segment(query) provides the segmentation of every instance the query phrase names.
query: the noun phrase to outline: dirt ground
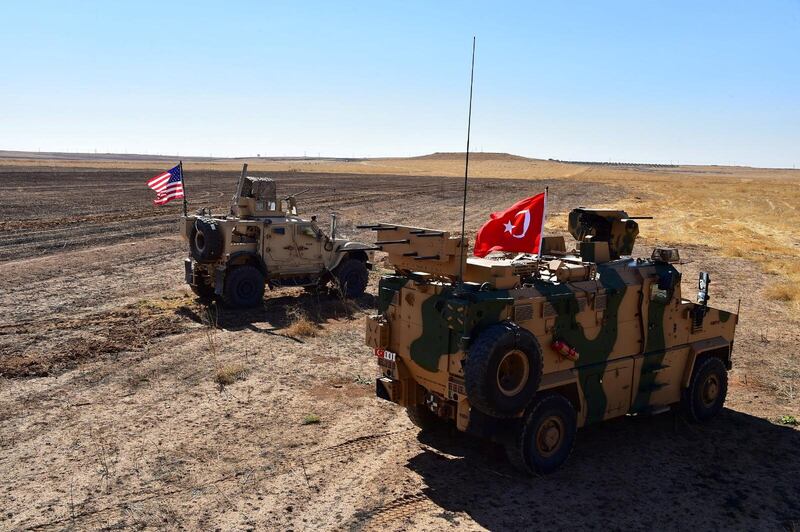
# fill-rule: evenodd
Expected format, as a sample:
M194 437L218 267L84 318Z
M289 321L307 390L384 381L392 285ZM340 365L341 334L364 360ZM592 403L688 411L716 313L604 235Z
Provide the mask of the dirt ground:
M799 317L794 299L769 296L792 272L765 270L763 258L732 252L718 241L705 242L679 225L698 210L682 210L677 199L664 208L665 193L691 194L686 182L709 169L605 168L477 157L477 178L470 181L467 227L471 236L491 212L550 186L548 233L563 233L564 214L577 205L630 206L629 213L664 215L672 227L644 222L636 254L648 254L654 243L679 245L685 263L683 293L693 295L698 270L711 272L712 304L734 311L742 300L727 407L720 417L705 425L688 424L677 414L622 419L580 431L573 455L563 469L548 477L529 479L515 473L495 446L445 431L420 434L396 406L374 398L375 361L363 341L363 316L371 312L378 271L372 274L368 294L349 307L334 298L285 289L269 293L262 309L235 312L201 307L183 283L184 244L175 236L180 205L155 208L145 182L163 163L0 161L0 530L121 528L329 530L482 529L800 529L800 432L786 415L800 419ZM346 236L374 240L371 232L355 230L355 224L384 221L458 230L462 181L446 157L417 160L263 163L256 174L278 177L281 194L313 187L300 200L301 211L325 221L334 208ZM208 206L222 213L239 175L232 164L187 164L187 189L192 208ZM720 188L753 198L766 181L797 188L799 173L726 168L712 173ZM787 247L786 261L797 254L783 225L794 216L794 199L784 196L788 210L757 218L764 237ZM312 336L293 334L298 316L313 322ZM714 234L735 232L734 220L724 212Z

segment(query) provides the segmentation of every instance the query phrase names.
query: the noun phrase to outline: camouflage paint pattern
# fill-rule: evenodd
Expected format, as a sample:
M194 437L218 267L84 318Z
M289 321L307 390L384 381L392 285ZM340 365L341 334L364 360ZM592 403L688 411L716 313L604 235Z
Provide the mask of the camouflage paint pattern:
M703 308L681 297L680 274L673 265L659 260L623 258L596 264L597 276L570 282L557 282L546 261L539 263L542 278L518 277L515 287L498 289L493 284L509 284L499 269L509 259L497 259L494 266L484 259L468 258L466 285L457 289L448 279L420 277L404 272L381 279L378 298L379 314L367 319L388 329L384 340L368 334L368 345L396 353L396 364L381 365L384 383L397 382L389 399L408 407L423 400L417 388L436 397L440 416L455 420L459 430L470 430L470 399L463 394L464 365L471 343L484 327L497 321L512 320L532 333L541 345L545 372L539 390L572 391L577 398L578 426L627 414L656 412L681 400L681 390L686 386L696 357L705 353L721 357L729 368L737 315L708 307L699 326L692 317ZM630 229L625 211L594 211L610 217L611 239L618 242L619 249L631 248L639 227ZM579 353L578 361L567 360L550 347L555 340L561 340ZM580 256L576 251L569 260L580 263Z

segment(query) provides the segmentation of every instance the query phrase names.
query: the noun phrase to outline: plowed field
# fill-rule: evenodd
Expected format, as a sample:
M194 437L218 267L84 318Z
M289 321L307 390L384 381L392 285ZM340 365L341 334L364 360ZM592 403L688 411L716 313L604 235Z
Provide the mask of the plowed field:
M666 238L644 222L636 253L645 256L655 243L678 245L685 261L683 293L692 295L698 270L712 273L712 304L734 311L742 298L727 408L720 417L705 425L689 425L678 414L623 419L581 431L571 459L562 470L545 478L524 478L515 473L497 447L444 431L420 434L397 407L374 398L375 362L363 342L363 316L372 311L378 274L373 272L367 294L353 306L291 288L269 293L262 309L237 312L203 308L183 285L184 243L176 236L180 204L157 208L144 182L162 168L157 164L15 162L0 167L0 529L184 528L189 529L552 529L775 529L800 527L800 432L786 416L800 417L799 329L794 300L769 297L771 286L787 272L765 272L763 260L699 238L677 221ZM355 224L384 221L459 230L462 180L440 159L410 160L268 165L250 174L277 177L281 195L312 188L298 199L302 214L318 214L323 224L334 209L339 215L339 230L351 238L374 240L372 232L355 230ZM529 173L513 158L482 166L478 157L476 178L470 181L467 227L471 236L490 213L550 186L548 233L562 233L565 212L578 205L614 205L628 209L664 207L665 183L676 175L671 209L694 221L695 209L682 211L681 197L693 194L681 175L698 169L602 169L543 162ZM190 205L225 212L239 172L233 165L187 164L186 178ZM754 198L759 194L759 174L732 169L713 178ZM776 238L796 204L786 197L786 212L748 226ZM313 322L315 335L295 336L291 325L301 315ZM763 177L796 187L798 176L763 172ZM236 376L231 384L220 380L225 369ZM725 214L719 224L736 222Z

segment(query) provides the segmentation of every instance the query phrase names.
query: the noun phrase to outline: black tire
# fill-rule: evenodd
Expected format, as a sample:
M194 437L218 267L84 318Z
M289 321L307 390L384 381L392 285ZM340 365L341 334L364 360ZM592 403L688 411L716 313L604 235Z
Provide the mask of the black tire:
M425 431L433 429L440 425L440 420L436 415L423 405L406 406L406 411L411 422L416 426L422 430Z
M505 445L506 453L511 463L520 471L529 474L549 474L558 469L568 458L572 451L577 430L577 417L574 407L567 398L559 394L546 394L540 396L530 408L523 421L519 426L513 439Z
M198 262L212 262L216 260L221 256L223 249L223 235L221 230L214 220L200 218L196 219L189 236L191 256Z
M727 377L727 370L723 361L715 357L697 359L688 387L682 391L682 406L688 418L696 422L703 422L717 415L723 408L727 393L728 382Z
M534 474L533 470L529 467L524 451L523 439L521 433L523 429L523 420L520 420L516 428L513 430L511 438L505 442L503 446L508 460L514 469L521 473L528 475Z
M335 268L333 272L339 288L344 296L349 299L357 298L364 294L368 281L368 271L364 262L357 259L344 258L341 264Z
M533 399L541 381L543 366L543 360L541 348L533 334L511 322L505 321L490 326L481 332L469 350L465 365L465 381L467 392L471 405L487 415L500 418L513 417L526 408Z
M265 279L261 272L255 267L248 265L234 267L228 271L226 275L225 284L223 292L223 301L226 307L235 308L244 308L256 306L262 303L265 289Z

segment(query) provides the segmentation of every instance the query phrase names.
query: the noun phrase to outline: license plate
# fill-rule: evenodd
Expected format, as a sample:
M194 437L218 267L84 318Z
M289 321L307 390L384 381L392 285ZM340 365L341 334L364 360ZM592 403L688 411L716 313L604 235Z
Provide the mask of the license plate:
M395 362L396 360L396 353L387 350L381 349L376 349L374 350L376 358L383 359L388 361Z

